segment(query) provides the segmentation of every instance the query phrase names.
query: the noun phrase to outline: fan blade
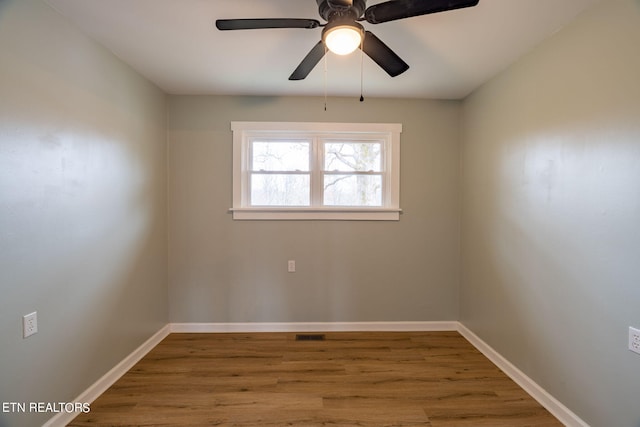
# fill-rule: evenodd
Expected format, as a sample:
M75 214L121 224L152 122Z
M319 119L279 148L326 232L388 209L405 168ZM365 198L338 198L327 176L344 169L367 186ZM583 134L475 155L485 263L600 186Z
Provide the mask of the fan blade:
M479 0L393 0L371 6L365 12L365 20L372 24L376 24L401 19L428 14L475 6L479 3Z
M215 24L219 30L234 30L257 29L284 28L297 28L310 29L320 27L320 22L313 19L218 19Z
M289 80L300 80L305 79L308 75L318 63L325 55L325 48L324 44L321 40L320 42L318 42L306 56L299 65L294 71L289 78Z
M363 51L392 77L399 75L406 71L410 67L399 56L371 32L366 30L363 45Z

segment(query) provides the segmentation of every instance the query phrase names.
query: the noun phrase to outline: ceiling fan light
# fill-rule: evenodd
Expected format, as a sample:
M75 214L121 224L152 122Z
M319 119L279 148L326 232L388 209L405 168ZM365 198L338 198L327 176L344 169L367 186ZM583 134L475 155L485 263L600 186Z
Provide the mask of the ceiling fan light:
M329 29L324 35L324 42L329 50L339 55L346 55L351 53L357 49L361 45L362 39L362 33L358 28L351 25L341 25Z

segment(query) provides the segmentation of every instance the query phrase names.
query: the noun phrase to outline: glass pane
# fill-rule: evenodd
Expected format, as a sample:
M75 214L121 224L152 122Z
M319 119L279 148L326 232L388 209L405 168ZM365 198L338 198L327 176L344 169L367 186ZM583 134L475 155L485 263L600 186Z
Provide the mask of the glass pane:
M252 171L309 171L309 165L310 143L307 141L254 141L252 144Z
M325 142L324 147L325 153L325 171L343 171L347 172L354 171L368 171L381 172L381 152L382 144L379 142Z
M310 202L310 176L305 174L300 175L284 174L251 174L251 206L309 206Z
M329 206L382 206L382 177L379 175L325 175L324 180L324 205Z

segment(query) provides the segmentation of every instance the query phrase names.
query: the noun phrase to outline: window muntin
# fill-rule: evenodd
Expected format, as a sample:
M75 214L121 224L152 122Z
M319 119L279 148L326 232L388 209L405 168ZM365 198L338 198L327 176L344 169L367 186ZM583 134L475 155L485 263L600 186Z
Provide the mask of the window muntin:
M352 219L399 220L399 137L401 125L389 124L304 123L232 122L234 141L233 214L235 219Z

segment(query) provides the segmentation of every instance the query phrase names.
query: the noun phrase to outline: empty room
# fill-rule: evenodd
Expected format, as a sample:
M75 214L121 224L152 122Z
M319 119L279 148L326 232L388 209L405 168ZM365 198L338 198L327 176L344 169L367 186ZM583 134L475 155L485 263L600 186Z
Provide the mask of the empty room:
M640 426L640 0L0 0L0 427L115 425L326 426Z

